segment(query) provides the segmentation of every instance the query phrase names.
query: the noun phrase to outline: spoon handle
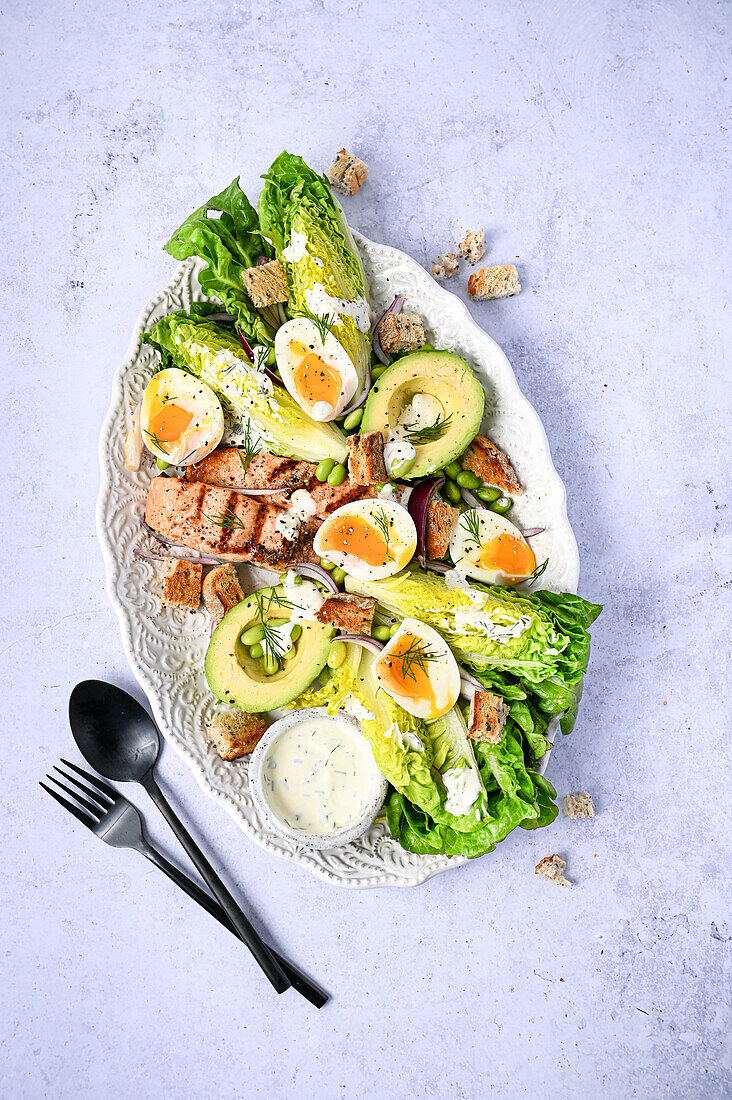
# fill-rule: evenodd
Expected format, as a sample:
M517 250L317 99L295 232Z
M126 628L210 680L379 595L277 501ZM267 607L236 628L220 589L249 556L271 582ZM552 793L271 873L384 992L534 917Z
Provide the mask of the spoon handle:
M151 798L163 815L195 866L223 909L240 938L246 945L276 991L281 994L291 986L290 982L264 942L239 907L208 860L188 832L171 807L149 771L140 781Z

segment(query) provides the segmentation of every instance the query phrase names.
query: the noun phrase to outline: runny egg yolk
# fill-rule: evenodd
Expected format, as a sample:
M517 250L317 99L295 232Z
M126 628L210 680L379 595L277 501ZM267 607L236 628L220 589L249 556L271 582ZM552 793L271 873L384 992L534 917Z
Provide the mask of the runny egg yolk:
M323 401L335 409L342 390L342 381L340 373L319 355L305 346L301 341L291 340L289 348L293 358L298 360L293 367L292 374L296 390L303 400L313 406Z
M422 700L430 703L430 712L436 712L437 706L433 688L429 675L429 656L428 648L422 640L414 635L406 632L399 637L396 643L379 662L381 683L386 690L394 695Z
M535 555L527 544L508 533L503 532L481 547L477 562L482 568L489 570L497 570L509 577L517 577L526 576L532 572L536 565Z
M150 419L150 431L160 442L175 442L181 437L193 419L192 413L173 402L168 402L155 414Z
M387 544L382 534L359 515L353 514L334 518L322 531L320 539L320 547L325 555L329 551L335 551L355 557L371 566L381 566L390 560Z

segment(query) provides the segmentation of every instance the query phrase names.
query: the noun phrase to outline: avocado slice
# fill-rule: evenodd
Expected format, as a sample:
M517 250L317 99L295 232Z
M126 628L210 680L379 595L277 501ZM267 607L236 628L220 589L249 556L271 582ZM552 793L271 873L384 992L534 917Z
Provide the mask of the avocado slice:
M417 458L406 479L420 478L442 468L462 454L479 431L484 411L485 397L481 384L465 360L450 352L421 350L404 355L387 368L374 384L366 402L360 432L381 431L386 439L389 430L395 427L403 411L415 394L426 394L436 399L442 407L441 418L449 421L444 432L438 439L423 443L414 443Z
M306 689L325 667L334 628L313 622L303 622L301 635L295 643L295 654L276 674L266 675L260 660L254 660L240 640L242 632L261 623L259 607L264 606L264 619L290 619L289 608L276 602L277 595L282 596L282 587L261 589L233 607L222 619L211 637L205 657L205 672L209 687L218 700L248 712L260 712L282 707ZM273 592L275 599L268 600Z

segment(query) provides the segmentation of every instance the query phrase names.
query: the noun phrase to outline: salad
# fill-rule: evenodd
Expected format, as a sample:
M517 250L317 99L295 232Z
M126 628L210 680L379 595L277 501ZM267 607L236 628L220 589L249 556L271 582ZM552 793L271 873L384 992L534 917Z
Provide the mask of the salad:
M475 856L488 852L514 828L535 829L554 821L556 791L538 770L556 727L569 734L575 722L590 651L589 627L602 609L575 595L540 590L547 561L538 561L531 542L541 529L521 529L511 518L512 503L523 487L511 461L483 429L485 394L470 364L450 350L431 347L421 315L405 312L399 295L380 318L373 315L360 254L330 183L296 156L283 152L268 169L256 209L235 181L189 216L165 245L172 257L202 260L197 278L208 301L168 314L142 339L156 351L156 369L132 417L125 450L127 468L151 467L144 523L164 552L140 555L167 559L162 598L171 605L195 609L202 597L213 621L204 667L209 689L220 703L210 740L226 760L251 753L274 712L317 709L357 724L388 787L383 810L392 836L409 852ZM240 561L271 571L270 583L247 593L235 569Z

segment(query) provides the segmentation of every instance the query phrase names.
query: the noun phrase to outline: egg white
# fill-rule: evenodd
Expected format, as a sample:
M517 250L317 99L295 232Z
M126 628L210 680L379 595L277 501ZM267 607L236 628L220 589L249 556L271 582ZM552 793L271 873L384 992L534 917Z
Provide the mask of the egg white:
M456 569L465 576L491 584L517 583L532 573L507 574L498 569L489 569L480 564L478 560L484 547L501 534L507 534L516 539L531 549L527 541L519 529L505 517L486 509L475 510L478 517L480 545L476 545L465 523L467 513L463 513L453 533L449 547L449 552Z
M178 368L167 368L156 373L149 382L142 400L140 422L142 437L147 448L157 457L173 465L190 465L198 462L217 447L223 436L225 425L223 409L218 398L212 389L198 378ZM162 439L158 418L166 406L176 406L192 416L189 423L175 439Z
M384 499L366 499L347 504L337 509L325 520L316 533L313 543L316 554L333 562L352 577L367 580L380 580L394 575L402 570L414 556L417 544L417 534L414 522L406 509L395 502ZM389 560L380 565L371 565L355 555L327 548L323 544L330 528L351 516L359 516L379 532L380 528L377 518L383 516L389 527Z
M355 394L358 386L358 376L352 361L340 342L328 331L324 343L314 322L305 317L294 317L279 328L275 337L275 356L283 383L291 395L314 420L322 422L333 420L341 414ZM313 402L299 390L294 374L299 360L292 352L289 345L295 340L319 356L339 375L341 388L334 405L325 401Z
M423 719L434 720L449 711L458 700L461 686L460 670L454 657L447 644L436 630L417 619L405 618L398 630L372 665L372 673L379 686L410 714ZM386 683L384 674L386 670L385 660L396 647L404 634L416 637L430 658L424 664L435 699L434 706L431 700L393 691L391 685Z

